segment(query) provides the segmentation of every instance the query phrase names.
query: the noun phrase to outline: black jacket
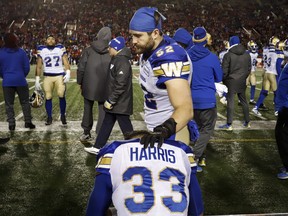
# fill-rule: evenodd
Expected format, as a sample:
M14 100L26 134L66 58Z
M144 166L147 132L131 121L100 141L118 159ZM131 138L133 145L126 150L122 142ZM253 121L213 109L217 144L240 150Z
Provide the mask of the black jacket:
M78 65L77 76L77 82L82 88L82 94L84 98L95 101L104 102L107 98L107 83L108 79L109 65L111 58L108 51L108 44L111 39L111 30L107 27L103 27L98 34L98 40L92 42L91 46L87 47L83 52Z
M251 69L251 57L246 51L243 45L239 44L235 46L230 48L229 50L224 56L222 64L223 74L223 83L228 87L229 91L233 91L235 93L239 93L245 91L246 87L246 80L250 73Z
M130 61L131 55L131 51L125 46L116 56L112 57L109 68L110 68L109 74L108 87L108 99L115 103L112 110L105 109L106 112L129 115L133 114L133 97L132 74L132 69Z

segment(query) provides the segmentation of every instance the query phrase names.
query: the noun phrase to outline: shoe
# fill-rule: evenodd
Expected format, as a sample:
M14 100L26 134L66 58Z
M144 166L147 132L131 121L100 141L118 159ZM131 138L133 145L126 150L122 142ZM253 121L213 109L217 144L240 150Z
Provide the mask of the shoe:
M251 105L256 105L256 101L252 100L250 100L249 103Z
M202 158L201 160L200 158L198 165L201 167L205 167L206 165L206 158Z
M274 114L277 118L278 115L278 111L275 111Z
M0 144L4 144L8 142L10 139L9 137L5 138L0 138Z
M31 122L29 123L25 123L25 128L34 129L37 127L32 123Z
M247 128L251 128L251 123L249 122L244 122L243 125L243 127Z
M233 129L232 125L227 124L219 126L220 129L223 129L228 131L232 131Z
M63 125L67 125L66 116L67 115L61 115L61 121Z
M281 172L277 174L277 178L280 179L284 180L287 179L288 179L288 173L286 169L285 168L281 168L280 171Z
M220 101L225 107L227 105L227 101L226 97L222 97L220 100Z
M270 109L266 107L265 104L261 104L259 107L259 110L264 111L268 111Z
M98 155L97 154L99 153L100 149L96 148L92 146L93 147L85 147L84 150L89 153L92 154Z
M9 125L9 130L11 131L15 131L16 126L14 125Z
M46 120L45 125L51 125L52 123L52 117L47 117L47 122Z
M89 134L87 134L83 133L80 137L80 141L83 142L87 142L92 140L90 132Z
M262 115L255 106L252 110L253 113L257 116L261 117Z

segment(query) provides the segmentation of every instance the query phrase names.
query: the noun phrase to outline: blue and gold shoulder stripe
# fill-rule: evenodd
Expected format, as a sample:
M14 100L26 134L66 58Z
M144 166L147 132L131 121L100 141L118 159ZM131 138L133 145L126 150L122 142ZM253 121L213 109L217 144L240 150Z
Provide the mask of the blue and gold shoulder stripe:
M166 40L164 44L155 50L153 54L148 59L150 63L153 70L154 76L159 77L157 76L174 77L180 77L184 75L186 75L190 73L191 66L186 51L180 46L176 43L171 42Z

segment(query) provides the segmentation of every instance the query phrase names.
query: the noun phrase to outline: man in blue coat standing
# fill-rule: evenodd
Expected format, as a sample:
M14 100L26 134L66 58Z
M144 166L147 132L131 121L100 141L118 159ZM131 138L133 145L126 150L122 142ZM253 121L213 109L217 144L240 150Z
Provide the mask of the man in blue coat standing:
M203 157L205 159L204 152L212 134L213 134L217 116L216 99L216 93L215 82L221 82L223 74L221 67L220 62L217 56L211 52L205 46L207 43L207 33L204 27L198 27L193 30L193 39L194 45L188 51L188 53L193 65L193 72L191 86L191 91L193 100L194 116L194 120L196 121L200 134L199 138L196 142L194 147L194 151L196 160L202 160ZM197 172L202 171L200 167L198 167Z
M9 33L4 36L4 41L5 45L0 51L0 76L3 80L2 84L3 88L7 118L9 125L9 130L14 131L16 126L14 108L15 93L17 92L21 104L24 117L25 124L25 128L34 129L35 125L32 123L31 108L29 102L29 90L26 78L30 70L29 60L24 50L18 47L18 37L13 33Z
M288 63L287 63L281 73L278 83L278 87L275 102L276 111L278 111L278 116L276 125L275 130L276 143L277 143L278 150L283 166L283 168L281 168L280 173L276 176L280 179L288 179ZM288 56L288 41L286 40L285 48L284 52L285 56Z

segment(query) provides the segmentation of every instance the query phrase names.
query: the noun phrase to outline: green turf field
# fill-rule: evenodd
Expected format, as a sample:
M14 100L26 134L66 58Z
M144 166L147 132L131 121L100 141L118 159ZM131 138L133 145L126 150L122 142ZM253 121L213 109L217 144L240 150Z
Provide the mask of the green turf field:
M9 133L5 115L2 91L0 91L0 133L1 137L9 135L11 139L9 143L0 146L0 215L7 216L14 215L37 216L84 215L88 197L94 182L95 157L86 153L83 149L84 145L77 140L82 133L81 122L83 107L83 100L81 96L79 87L75 81L75 69L71 81L67 86L67 115L68 127L62 127L59 121L59 110L57 96L53 101L54 124L48 127L43 124L46 118L44 107L32 110L37 129L33 132L23 128L23 117L17 98L15 104L15 112L17 119L16 131L12 134ZM279 180L275 177L281 165L276 146L274 135L275 118L273 108L273 97L270 93L265 102L266 106L272 109L262 113L262 119L251 114L252 129L243 129L240 124L243 118L241 107L235 105L235 130L231 132L216 130L214 135L207 149L207 165L202 173L197 174L202 189L206 215L237 214L288 213L288 181ZM134 78L134 113L132 117L133 124L137 130L145 128L141 115L143 103L142 92ZM225 107L219 103L217 125L225 123ZM117 125L112 133L110 140L123 138ZM29 77L29 84L32 94L34 82L34 67L32 67ZM261 71L257 71L258 81L261 81ZM138 71L133 70L136 78ZM259 89L256 93L256 99L259 94ZM97 108L95 106L95 121ZM260 82L257 88L261 88Z

